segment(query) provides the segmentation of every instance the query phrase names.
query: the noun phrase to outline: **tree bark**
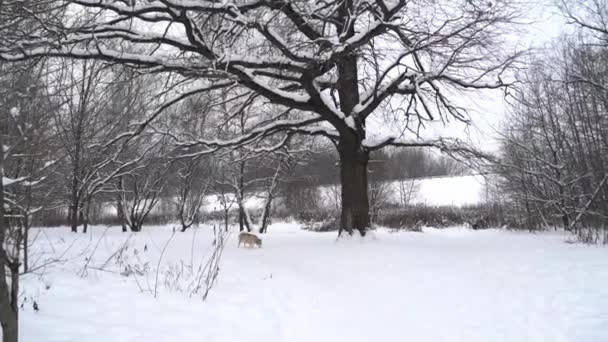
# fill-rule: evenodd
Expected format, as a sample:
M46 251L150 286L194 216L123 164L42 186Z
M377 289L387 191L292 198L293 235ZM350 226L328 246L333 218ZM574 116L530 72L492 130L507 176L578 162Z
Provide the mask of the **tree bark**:
M278 180L282 166L283 162L282 158L279 162L274 175L270 184L267 192L267 196L261 220L261 226L259 230L259 233L263 234L267 232L267 228L269 224L270 219L270 214L272 206L272 202L274 197L274 191L277 185Z
M117 203L117 214L118 218L121 222L122 232L127 232L126 215L124 211L123 202L123 198L122 196L124 188L123 179L121 175L117 180L117 184L118 190L116 199Z
M261 234L265 234L267 232L267 228L269 224L269 218L271 209L272 201L272 194L269 194L269 197L266 202L265 205L261 221L261 226L259 230L260 235Z
M239 220L239 232L245 231L244 230L244 213L241 205L239 201L238 222Z
M4 262L0 261L0 321L2 329L3 342L18 342L18 319L17 312L13 312L13 306L11 302L13 297L11 291L13 290L8 288L7 280L7 276L6 272L7 268ZM0 252L4 253L4 251L0 245ZM10 287L15 287L15 284ZM1 254L0 258L2 258Z
M23 222L23 233L22 237L23 243L23 268L24 272L28 272L29 268L29 233L30 223L29 214L25 212Z
M224 222L225 232L228 232L228 217L229 211L228 209L224 209Z
M129 227L131 232L140 232L141 228L140 224L139 223L136 219L132 219L131 223Z
M183 232L184 232L189 228L191 227L193 223L186 223L186 221L181 216L180 221L182 227L180 231Z
M239 231L244 231L246 228L247 232L251 232L252 231L251 224L248 214L246 211L247 210L244 205L243 200L239 200L239 222L240 226Z
M340 105L340 110L345 113L354 125L346 125L342 127L336 127L340 132L340 139L337 145L340 159L341 201L342 202L339 235L344 231L352 235L354 230L358 230L364 237L370 222L369 209L367 168L369 157L369 151L362 146L362 142L365 137L365 119L352 112L356 105L360 102L359 93L357 54L351 54L342 58L337 64L338 78L337 82ZM338 23L338 29L342 32L340 40L345 41L355 35L355 25L349 19L354 8L354 0L344 0L338 10L338 17L345 20Z
M90 211L91 199L92 198L88 197L85 202L85 206L84 210L82 224L83 224L83 228L82 232L87 234L89 219Z
M352 136L348 135L340 140L338 147L340 162L341 198L342 203L339 236L345 231L352 235L355 230L359 231L360 235L364 237L370 224L369 209L367 168L369 157L369 152L362 147L360 140Z
M0 149L0 323L2 330L3 342L18 342L18 311L17 307L18 285L18 261L16 264L16 271L4 249L5 243L8 238L8 224L5 219L4 200L4 188L1 180L4 176L4 151ZM3 146L2 135L0 135L0 146ZM9 288L8 280L10 274L11 286ZM11 273L7 274L7 270Z
M238 189L238 194L239 216L239 231L243 231L246 228L248 232L252 232L251 231L250 223L246 215L244 204L245 189L244 188L244 176L246 165L246 161L241 161L239 164Z
M70 219L71 231L75 233L77 232L78 223L79 219L79 202L74 194L72 194L72 199L69 210L70 215Z
M80 134L76 134L75 149L73 160L71 185L70 204L70 217L71 231L76 233L79 222L80 204L80 195L78 190L80 183L79 177L80 167Z

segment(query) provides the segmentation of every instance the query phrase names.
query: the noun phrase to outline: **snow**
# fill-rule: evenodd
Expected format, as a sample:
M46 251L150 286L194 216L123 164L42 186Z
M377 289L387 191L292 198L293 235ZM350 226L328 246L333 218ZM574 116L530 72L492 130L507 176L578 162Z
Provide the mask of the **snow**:
M374 148L388 142L396 139L396 135L390 133L388 134L383 134L376 136L371 137L367 137L362 141L362 145L365 147L370 148Z
M417 188L413 201L414 204L423 204L433 206L458 206L475 205L485 202L486 198L486 181L484 177L479 175L468 175L464 176L438 177L414 180L414 183Z
M329 127L319 126L310 126L306 127L300 128L302 131L306 131L308 134L313 135L318 134L316 133L321 133L327 136L336 138L337 139L339 138L339 134L337 130L334 129Z
M2 176L2 182L3 186L9 186L18 183L23 182L26 178L27 177L12 178Z
M352 115L347 117L346 118L345 116L344 121L348 127L356 131L357 130L356 126L355 121Z
M319 96L326 108L330 110L335 116L343 120L348 127L356 131L357 129L354 119L352 115L348 116L334 105L333 101L330 96L328 91L323 91L317 83L325 77L320 77L316 80L315 87Z
M257 76L249 69L237 66L237 68L247 75L250 80L255 83L259 86L267 91L275 94L279 96L284 98L289 99L295 102L304 103L308 102L310 100L310 96L306 94L301 94L289 91L285 91L269 85L267 81ZM239 58L243 58L241 55Z
M391 233L380 230L363 239L358 237L336 241L336 233L316 233L300 230L296 223L280 223L271 226L261 249L238 249L235 234L229 239L222 262L219 281L205 303L196 295L192 296L173 285L187 284L188 265L204 260L212 235L208 226L174 235L160 264L158 298L140 291L136 281L145 289L154 286L160 252L172 234L171 227L147 227L139 234L121 233L119 228L92 227L92 235L69 233L69 228L35 230L31 236L37 236L32 261L58 257L63 261L22 277L22 298L28 298L21 312L21 340L25 342L56 341L345 341L608 341L608 248L564 243L567 237L561 233L533 234L495 230L473 231L462 228L441 230L425 229L424 233ZM126 240L129 246L121 258L134 265L150 265L147 275L126 277L119 274L121 268L111 256ZM91 258L90 265L99 266L108 261L105 272L89 269L85 278L78 275L86 258ZM170 281L181 269L184 280ZM38 303L40 311L32 310L32 299Z
M454 176L408 179L403 180L406 190L412 191L411 199L409 204L417 205L438 206L455 206L460 207L470 205L475 205L484 203L487 199L486 192L486 181L484 177L480 175L467 175L463 176ZM335 205L335 200L340 197L333 192L339 191L337 185L320 186L320 194L324 205ZM389 190L388 192L389 202L400 204L400 181L392 181L388 183ZM256 203L252 202L252 209Z

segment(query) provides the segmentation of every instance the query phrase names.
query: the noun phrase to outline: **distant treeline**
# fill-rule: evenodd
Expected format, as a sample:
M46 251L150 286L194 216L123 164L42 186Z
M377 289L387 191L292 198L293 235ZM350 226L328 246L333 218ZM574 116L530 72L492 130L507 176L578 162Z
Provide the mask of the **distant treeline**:
M458 175L466 173L467 168L450 157L434 153L427 149L421 148L400 148L392 149L388 148L383 150L372 152L369 164L369 181L385 181L412 178ZM295 168L290 178L290 182L302 183L313 186L339 183L338 155L333 149L308 155L306 162L299 165Z

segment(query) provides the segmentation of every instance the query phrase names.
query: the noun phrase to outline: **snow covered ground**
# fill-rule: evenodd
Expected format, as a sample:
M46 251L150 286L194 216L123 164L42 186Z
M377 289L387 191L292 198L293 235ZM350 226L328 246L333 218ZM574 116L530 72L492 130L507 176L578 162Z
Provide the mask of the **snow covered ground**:
M23 277L21 324L22 342L54 341L265 341L350 341L582 341L608 341L608 248L565 243L567 237L561 233L533 234L494 230L473 231L462 228L441 230L427 229L422 233L377 231L369 238L336 239L336 233L315 233L300 230L296 224L281 223L271 226L261 249L237 249L236 235L230 237L222 261L219 281L205 303L198 295L190 296L187 289L193 278L188 270L190 265L198 266L205 259L212 237L208 226L173 235L171 227L147 227L139 234L121 233L119 228L93 227L92 234L70 234L67 228L40 230L33 256L39 265L51 257L60 260ZM126 265L146 271L140 276L119 274ZM150 293L157 283L156 269L164 245L167 249L160 263L156 298ZM37 313L32 308L33 299L40 306ZM128 246L120 255L116 253L120 246Z
M412 204L421 204L433 206L459 206L480 204L486 200L486 182L484 177L480 175L467 175L465 176L457 176L429 178L418 180L413 180L416 189Z
M487 198L486 191L486 181L483 175L465 175L463 176L455 176L435 177L412 179L408 179L401 181L392 181L387 183L388 187L387 194L389 202L400 204L401 190L411 194L409 204L433 206L458 206L475 205L485 202ZM325 204L335 206L335 201L339 199L338 193L339 189L336 184L333 186L324 186L320 187L320 194Z

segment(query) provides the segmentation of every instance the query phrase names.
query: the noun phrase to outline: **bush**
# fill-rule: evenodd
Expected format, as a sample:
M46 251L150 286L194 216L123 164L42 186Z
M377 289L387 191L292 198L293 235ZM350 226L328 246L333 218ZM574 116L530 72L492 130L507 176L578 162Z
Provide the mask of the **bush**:
M33 222L35 226L52 227L63 226L68 224L67 210L59 209L45 210L37 213L33 215Z
M322 221L309 221L304 223L303 229L318 232L325 232L336 231L339 229L340 223L339 218L329 218Z
M482 229L502 227L504 226L513 227L505 219L502 208L495 205L480 205L460 207L446 206L433 206L416 205L403 208L388 208L383 210L381 215L377 216L376 225L398 230L407 230L420 231L422 226L428 226L438 228L443 228L452 226L465 225L475 229Z

